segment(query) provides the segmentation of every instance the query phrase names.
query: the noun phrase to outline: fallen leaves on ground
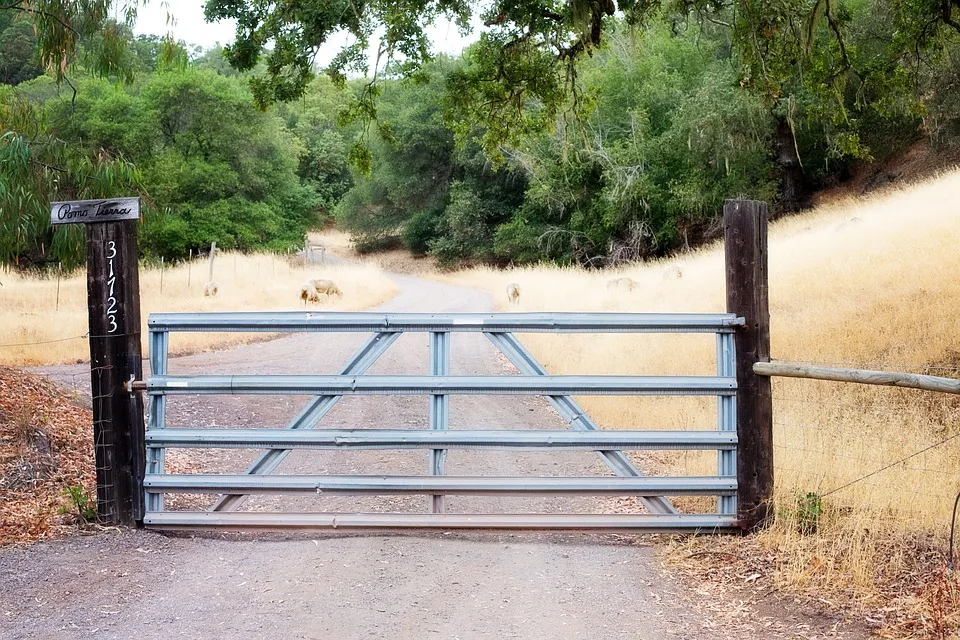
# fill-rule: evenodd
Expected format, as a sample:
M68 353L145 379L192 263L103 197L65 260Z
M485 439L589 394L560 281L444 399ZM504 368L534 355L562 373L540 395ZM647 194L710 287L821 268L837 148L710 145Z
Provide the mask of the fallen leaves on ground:
M0 367L0 527L0 545L23 543L63 534L78 522L79 514L64 493L69 487L80 487L95 504L95 470L93 450L93 423L91 411L79 403L76 398L45 378L8 367Z
M796 637L846 637L847 632L859 637L867 633L884 638L957 638L960 631L960 576L946 568L940 541L921 535L891 537L880 545L877 558L898 555L912 559L909 563L876 563L870 580L844 575L813 555L808 558L806 575L797 575L793 554L798 553L796 539L783 540L783 534L775 529L754 536L705 536L677 538L667 546L668 563L688 584L697 585L706 601L720 604L732 601L748 601L756 613L768 609L819 611L824 623L810 636L797 633Z

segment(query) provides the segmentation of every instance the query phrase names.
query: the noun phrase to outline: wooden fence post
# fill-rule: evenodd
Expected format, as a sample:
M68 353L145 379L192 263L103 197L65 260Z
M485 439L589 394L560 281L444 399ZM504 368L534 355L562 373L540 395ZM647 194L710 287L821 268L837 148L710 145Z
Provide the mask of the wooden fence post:
M768 362L770 358L770 336L768 294L767 233L768 210L766 202L745 200L729 200L724 205L724 227L727 311L745 317L746 323L735 335L737 383L737 427L738 439L737 470L738 492L738 520L745 529L754 529L765 524L771 514L774 483L773 458L772 401L770 378L754 374L752 366L756 362Z
M145 466L143 403L140 394L130 393L125 386L128 381L142 379L141 327L136 219L86 224L87 247L89 332L97 489L97 513L101 522L129 525L142 521L144 512L142 485Z

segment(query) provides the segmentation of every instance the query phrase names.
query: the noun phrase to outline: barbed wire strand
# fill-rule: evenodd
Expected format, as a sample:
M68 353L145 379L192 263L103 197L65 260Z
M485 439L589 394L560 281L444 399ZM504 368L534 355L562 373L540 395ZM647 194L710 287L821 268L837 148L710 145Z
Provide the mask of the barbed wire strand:
M820 496L823 498L842 490L880 473L890 468L898 465L925 452L942 445L959 437L960 437L960 432L959 432L924 448L876 470L863 476L829 491Z
M84 334L82 335L59 339L50 340L34 342L0 344L0 348L8 348L39 345L46 344L55 343L79 339L85 339L89 338L89 334Z
M62 342L79 339L95 339L122 338L142 335L140 331L135 331L128 333L119 333L99 335L91 335L88 333L78 336L74 336L65 338L41 341L34 342L16 343L0 344L0 348L8 348L39 345Z

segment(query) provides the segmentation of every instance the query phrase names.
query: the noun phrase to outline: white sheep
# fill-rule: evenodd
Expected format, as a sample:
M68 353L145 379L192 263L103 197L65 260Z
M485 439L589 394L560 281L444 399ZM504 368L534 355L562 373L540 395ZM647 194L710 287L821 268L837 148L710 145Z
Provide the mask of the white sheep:
M337 295L338 297L342 297L343 293L334 281L326 279L315 279L309 281L310 286L311 284L318 294Z
M312 282L306 282L301 285L300 298L304 303L309 302L319 302L320 297L319 294L311 283Z
M631 292L637 289L639 289L640 285L637 281L627 277L620 277L608 281L606 286L608 291L624 291Z
M506 294L510 304L513 305L519 304L520 288L518 284L512 282L507 285L506 290Z
M684 269L682 264L676 264L668 266L664 269L662 277L663 281L674 280L678 280L682 278L684 274Z

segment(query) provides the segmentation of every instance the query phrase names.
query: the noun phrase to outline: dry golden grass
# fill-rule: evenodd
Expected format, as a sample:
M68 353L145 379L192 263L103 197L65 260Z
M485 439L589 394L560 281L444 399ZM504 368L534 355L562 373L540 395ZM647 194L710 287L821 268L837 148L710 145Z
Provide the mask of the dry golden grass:
M217 255L213 278L220 288L217 297L204 297L204 286L208 278L208 265L205 259L162 269L158 267L142 268L140 274L143 334L146 338L146 319L151 312L287 310L300 310L306 308L299 298L300 284L308 279L325 278L334 280L344 292L342 298L332 297L309 307L346 311L358 311L378 305L396 294L397 286L374 265L338 264L305 266L300 258L267 254L243 254L225 253ZM59 285L59 309L56 278L41 279L11 272L0 277L0 365L33 365L75 362L89 359L87 340L75 338L86 334L88 327L85 272L80 271L63 277ZM264 338L264 334L222 334L188 333L171 337L171 353L186 353L221 347Z
M960 171L867 199L834 202L809 214L771 224L769 243L772 354L774 358L922 372L957 377L960 365L960 251ZM793 514L796 494L823 493L826 506L834 511L832 524L818 535L798 535L787 517L761 539L780 552L780 573L789 583L844 581L856 594L875 593L886 576L911 567L912 538L929 532L944 533L960 480L960 437L836 492L829 492L960 431L960 398L943 394L777 378L774 383L777 508L784 515ZM506 309L506 284L520 284L519 311L554 311L716 312L724 310L723 248L718 244L681 256L681 279L667 273L674 261L637 265L614 272L543 266L510 270L473 269L440 278L489 290ZM553 336L537 334L522 337L553 373L713 374L716 365L713 336ZM613 428L711 429L715 424L715 402L698 399L603 399L587 397L580 400L602 425ZM655 473L715 473L715 456L692 453L648 457ZM626 276L640 283L635 292L607 291L607 281Z

